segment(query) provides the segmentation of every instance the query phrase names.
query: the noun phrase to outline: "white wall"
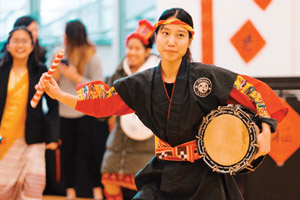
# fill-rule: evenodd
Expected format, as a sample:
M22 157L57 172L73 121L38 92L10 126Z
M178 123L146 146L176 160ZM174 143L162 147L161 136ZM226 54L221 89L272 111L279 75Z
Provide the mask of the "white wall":
M99 57L101 61L101 64L104 76L111 76L114 72L117 67L118 63L119 65L119 60L118 53L114 47L110 45L107 46L101 46L97 48L97 54Z
M294 25L293 29L295 30L293 36L295 39L295 41L293 43L293 60L294 58L293 67L293 74L294 74L298 76L300 75L300 1L298 0L293 0L292 7L293 5L293 17ZM300 99L299 100L300 102Z
M252 0L229 0L223 1L217 0L213 0L213 20L214 64L240 73L258 77L271 77L294 76L300 76L300 0L273 0L264 11ZM254 58L247 63L241 57L230 41L231 37L238 31L247 20L250 20L266 42L265 45ZM192 51L194 60L198 61L202 61L201 52L201 11L201 0L157 0L158 12L158 17L164 9L175 7L181 7L188 11L192 16L194 20L196 36L193 42Z

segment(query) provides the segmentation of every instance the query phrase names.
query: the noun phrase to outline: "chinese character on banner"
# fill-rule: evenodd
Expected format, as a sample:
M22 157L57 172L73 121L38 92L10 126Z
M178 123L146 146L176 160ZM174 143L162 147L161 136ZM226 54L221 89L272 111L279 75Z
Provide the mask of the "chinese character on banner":
M283 104L287 107L288 107L289 111L285 118L278 124L276 132L272 134L271 145L271 150L269 153L270 157L275 161L278 166L282 166L289 157L299 148L300 144L300 136L299 132L300 124L300 115L284 100L282 100Z
M231 38L231 42L245 62L247 63L254 58L256 54L258 54L261 49L262 49L266 42L265 41L255 27L249 19L236 34Z

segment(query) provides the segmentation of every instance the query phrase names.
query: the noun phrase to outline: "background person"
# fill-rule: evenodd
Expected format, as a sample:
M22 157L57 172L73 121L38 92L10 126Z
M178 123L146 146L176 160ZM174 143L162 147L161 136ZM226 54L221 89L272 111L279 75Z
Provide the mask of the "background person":
M98 146L92 145L96 139L95 136L100 136L105 140L108 133L107 123L99 121L93 117L85 115L61 103L59 105L59 114L61 118L61 138L62 140L61 151L63 163L62 168L66 183L66 194L68 199L75 199L76 195L75 184L77 167L76 160L80 149L84 154L82 162L86 164L87 168L87 172L93 188L93 195L95 199L103 199L102 191L100 167L101 161L101 155L98 154L96 149ZM84 24L78 20L73 20L66 23L65 32L63 36L66 54L65 55L65 63L60 63L58 69L54 75L54 76L62 89L76 95L76 84L99 79L103 80L102 70L100 60L97 55L95 45L90 42ZM95 133L98 129L97 124L102 123L104 133ZM102 155L103 153L105 148L103 148Z
M30 101L35 92L34 85L37 84L42 73L47 71L46 67L37 61L34 53L35 49L32 35L24 26L20 26L13 29L10 33L7 41L4 47L4 54L0 61L0 136L6 140L0 144L0 200L30 199L42 199L42 195L45 187L45 149L56 149L59 136L59 127L58 102L45 95L47 104L49 109L46 115L44 114L41 101L35 109L30 106Z
M32 34L33 39L34 43L35 51L35 55L39 61L45 64L46 60L46 50L41 46L40 45L38 37L39 35L39 26L37 20L30 16L21 16L23 17L19 17L15 22L13 26L15 28L19 26L26 26L26 27Z
M134 114L124 116L116 117L115 127L109 135L106 146L107 146L102 164L102 183L104 184L104 188L106 199L132 199L136 191L134 179L135 174L146 165L150 158L154 156L154 140L153 133L146 127L142 123ZM110 80L110 86L116 80L150 68L156 66L159 62L159 57L150 53L154 42L154 27L146 20L140 20L137 29L127 37L126 44L126 56L119 65ZM122 194L122 188L130 189L124 192L124 198Z

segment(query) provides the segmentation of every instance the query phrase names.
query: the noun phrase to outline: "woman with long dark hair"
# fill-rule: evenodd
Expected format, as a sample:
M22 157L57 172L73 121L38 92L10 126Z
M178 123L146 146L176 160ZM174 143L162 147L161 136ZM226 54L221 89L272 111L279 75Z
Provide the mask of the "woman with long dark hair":
M33 38L30 32L24 26L20 26L13 29L10 33L7 41L4 47L4 54L0 61L0 159L0 200L30 199L42 199L42 196L46 182L45 177L45 149L56 149L59 136L59 127L58 102L45 95L49 111L45 114L42 107L42 100L35 109L30 106L30 101L35 92L34 85L38 83L40 75L47 71L47 67L40 63L35 56L35 50Z
M66 187L66 194L68 199L75 199L76 195L75 184L77 167L76 160L79 154L80 149L84 155L82 162L86 164L87 168L88 180L90 180L93 188L94 199L102 199L101 176L100 169L101 159L103 152L97 154L97 148L99 148L92 145L96 139L94 136L97 127L102 127L104 132L108 132L107 123L98 121L94 117L88 116L69 107L61 103L59 105L59 114L61 118L61 137L62 141L61 150L63 162L62 169L65 175ZM76 85L80 83L95 80L103 80L101 64L96 51L96 46L89 41L86 29L83 23L78 20L73 20L66 23L65 32L63 36L65 49L66 52L63 63L60 64L54 76L61 88L73 94L76 94ZM102 134L103 141L105 138L105 133ZM100 124L102 126L96 126Z
M191 61L190 47L194 33L192 17L184 10L180 8L172 8L163 12L155 26L157 48L161 58L160 64L156 67L119 80L110 88L102 82L93 82L77 86L78 97L61 91L53 79L49 81L42 81L37 87L44 88L50 96L86 114L97 116L105 116L113 114L120 115L135 113L139 118L155 135L157 140L156 147L156 154L142 170L138 172L134 180L139 191L133 199L194 199L209 200L214 199L223 200L227 199L234 200L243 199L233 178L229 173L216 173L205 163L197 148L196 139L199 127L206 115L220 106L224 106L229 103L242 104L255 111L260 119L261 130L257 137L258 150L254 156L254 160L259 160L270 151L270 145L271 131L275 130L277 124L275 118L279 121L286 115L286 110L274 92L265 84L255 79L235 73L219 67ZM85 93L92 94L86 97Z

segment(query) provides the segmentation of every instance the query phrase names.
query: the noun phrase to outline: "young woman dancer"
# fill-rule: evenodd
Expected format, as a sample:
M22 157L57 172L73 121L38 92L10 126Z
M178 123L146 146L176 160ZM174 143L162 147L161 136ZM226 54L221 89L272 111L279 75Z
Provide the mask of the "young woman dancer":
M282 119L286 113L284 108L277 101L277 96L269 87L255 79L237 74L228 70L211 65L200 63L191 62L191 56L189 48L194 34L192 17L184 10L180 8L172 8L163 12L155 26L157 48L162 60L158 66L122 79L115 82L114 86L110 88L100 81L77 86L78 97L61 91L54 80L44 81L42 76L40 84L36 87L42 87L52 97L78 110L94 116L107 116L112 114L121 115L134 112L147 127L151 129L158 139L158 143L164 144L156 147L156 156L136 175L135 179L138 191L134 199L203 199L234 200L243 199L232 176L228 174L224 174L213 172L200 157L195 146L198 128L204 116L219 106L223 106L233 102L242 104L256 111L261 118L262 131L257 138L259 147L255 159L267 154L270 150L270 141L271 133L276 127L276 121L270 118ZM175 148L194 149L193 153L187 153L188 160L184 158L179 159L178 155L170 154L162 156L164 148ZM86 98L85 93L93 94Z

